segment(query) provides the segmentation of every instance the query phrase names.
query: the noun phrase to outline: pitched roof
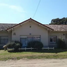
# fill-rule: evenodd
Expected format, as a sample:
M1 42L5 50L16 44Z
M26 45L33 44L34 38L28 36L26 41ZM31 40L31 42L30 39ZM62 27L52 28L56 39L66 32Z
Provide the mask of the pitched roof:
M13 26L17 24L12 24L0 23L0 31L4 31Z
M38 22L37 21L30 18L31 19L30 20L34 21L38 24L43 26L44 27L45 27L54 31L67 31L67 25L54 25L42 24ZM4 31L12 28L16 26L24 23L29 20L29 19L27 20L22 22L18 24L12 24L0 23L0 31Z
M29 22L34 21L34 23L36 23L41 26L47 29L47 30L51 30L52 32L53 29L37 21L31 18L29 19L28 19L18 24L14 25L14 26L7 29L7 31L11 30L12 29L25 23ZM26 22L26 21L27 21L28 22Z
M67 25L45 25L51 28L55 31L67 31Z

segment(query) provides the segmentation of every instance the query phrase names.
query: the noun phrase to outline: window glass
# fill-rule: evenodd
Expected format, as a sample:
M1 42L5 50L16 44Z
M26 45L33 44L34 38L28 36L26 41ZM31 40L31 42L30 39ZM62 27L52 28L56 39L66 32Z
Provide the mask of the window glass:
M57 39L57 36L51 36L50 39L50 43L56 43Z
M28 36L27 40L30 41L40 41L40 36Z
M6 44L8 41L8 37L6 36L0 36L0 44Z
M29 37L27 38L28 42L33 41L33 37Z
M40 41L40 37L33 37L33 40Z

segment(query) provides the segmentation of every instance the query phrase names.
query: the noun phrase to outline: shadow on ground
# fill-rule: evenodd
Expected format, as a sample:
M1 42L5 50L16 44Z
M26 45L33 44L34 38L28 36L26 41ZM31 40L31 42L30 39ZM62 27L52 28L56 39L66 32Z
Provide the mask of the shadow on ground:
M25 51L25 50L13 51L7 51L13 53L14 52L33 52L37 53L35 52L42 53L58 53L63 52L67 52L67 49L56 49L52 50L27 50Z

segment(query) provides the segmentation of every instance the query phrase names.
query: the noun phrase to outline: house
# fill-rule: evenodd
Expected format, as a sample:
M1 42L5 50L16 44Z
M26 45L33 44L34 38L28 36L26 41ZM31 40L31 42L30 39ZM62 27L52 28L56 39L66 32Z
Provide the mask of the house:
M56 47L56 45L57 47L56 42L58 38L63 39L67 44L67 25L47 25L40 23L37 21L31 18L29 19L24 21L18 24L0 24L0 47L3 47L3 44L4 46L7 42L12 41L21 41L19 42L23 43L23 47L26 47L28 42L33 40L37 40L42 42L44 47L49 47L47 46L52 47Z

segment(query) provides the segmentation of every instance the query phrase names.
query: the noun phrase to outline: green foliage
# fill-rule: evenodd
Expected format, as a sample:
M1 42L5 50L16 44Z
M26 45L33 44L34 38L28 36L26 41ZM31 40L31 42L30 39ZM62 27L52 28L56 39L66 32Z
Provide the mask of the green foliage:
M34 44L33 43L35 42L32 41L28 42L27 47L27 48L31 48L32 46L32 49Z
M60 18L52 19L50 25L65 25L66 24L67 26L67 18L63 17L65 18L58 19Z
M15 51L19 49L17 48L21 48L22 46L23 45L19 42L17 41L13 41L11 42L10 42L3 46L4 50L7 50L7 48L14 48Z
M29 48L33 47L31 48L42 49L43 45L42 42L38 41L32 41L30 42L29 42L27 47Z
M60 39L58 39L57 42L57 48L61 49L65 49L66 47L66 45L64 41Z
M22 44L20 42L16 41L15 40L14 49L16 52L18 49L19 48L23 47L22 46Z
M11 60L16 59L16 60L24 58L27 59L25 58L30 59L49 59L47 58L52 59L66 59L67 57L67 49L62 49L64 50L60 49L56 49L52 50L40 50L40 52L35 51L31 51L27 52L29 51L25 52L27 51L17 52L9 52L2 50L0 50L0 61L3 60L8 60L13 59Z
M4 50L7 50L8 47L10 47L10 42L8 43L7 44L3 46Z

